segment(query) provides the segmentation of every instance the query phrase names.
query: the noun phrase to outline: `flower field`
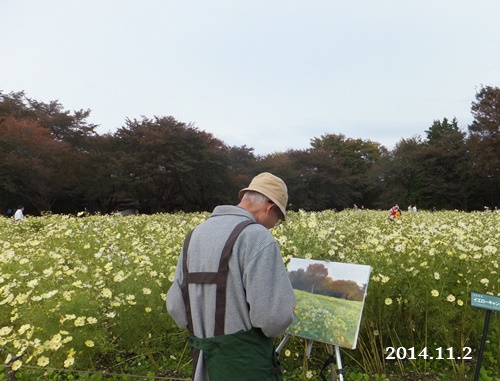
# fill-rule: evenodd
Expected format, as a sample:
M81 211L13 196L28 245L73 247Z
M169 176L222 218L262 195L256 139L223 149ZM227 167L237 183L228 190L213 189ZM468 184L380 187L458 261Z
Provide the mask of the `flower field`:
M188 379L190 371L189 349L185 345L186 333L176 327L165 308L165 295L171 283L185 234L208 217L207 213L185 214L169 214L126 216L71 216L51 215L27 219L15 225L7 218L0 218L0 357L8 370L27 380L34 374L44 375L45 379L131 379L135 375L172 379ZM473 379L486 310L470 307L470 291L500 296L500 213L425 212L405 213L401 219L390 223L387 212L373 211L335 213L326 211L320 213L290 212L286 222L272 231L282 248L285 264L293 257L366 264L373 268L366 298L357 350L341 350L347 380L390 379L412 375L449 374L450 380ZM286 380L316 379L326 355L323 344L315 343L310 358L304 356L306 346L302 339L291 337L280 355ZM483 361L482 380L500 380L500 314L493 311ZM472 360L454 359L433 359L423 356L386 360L385 347L413 348L418 355L424 347L430 353L440 348L448 354L447 347L460 354L463 347L470 347ZM0 380L7 379L8 374L0 369Z

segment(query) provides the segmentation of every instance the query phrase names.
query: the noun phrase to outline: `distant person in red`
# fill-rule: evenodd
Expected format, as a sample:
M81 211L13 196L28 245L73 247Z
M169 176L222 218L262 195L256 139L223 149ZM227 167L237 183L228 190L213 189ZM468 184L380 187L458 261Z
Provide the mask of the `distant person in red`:
M401 217L401 211L398 205L399 204L395 204L390 210L390 214L389 218L392 222L393 221L396 219Z

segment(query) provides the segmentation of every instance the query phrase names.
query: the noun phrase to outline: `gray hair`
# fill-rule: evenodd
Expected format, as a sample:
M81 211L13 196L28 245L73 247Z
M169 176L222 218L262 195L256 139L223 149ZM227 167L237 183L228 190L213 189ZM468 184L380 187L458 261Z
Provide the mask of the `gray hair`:
M246 199L250 201L254 204L259 204L266 203L270 200L266 196L258 192L252 191L247 191L242 195L242 200Z

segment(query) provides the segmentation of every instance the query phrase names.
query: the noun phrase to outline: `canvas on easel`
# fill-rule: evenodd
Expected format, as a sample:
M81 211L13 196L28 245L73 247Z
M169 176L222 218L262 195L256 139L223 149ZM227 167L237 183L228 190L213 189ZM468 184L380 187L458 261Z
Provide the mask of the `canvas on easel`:
M363 307L371 271L371 266L365 265L292 258L287 268L290 280L296 295L296 304L294 320L287 330L287 334L350 349L356 348Z

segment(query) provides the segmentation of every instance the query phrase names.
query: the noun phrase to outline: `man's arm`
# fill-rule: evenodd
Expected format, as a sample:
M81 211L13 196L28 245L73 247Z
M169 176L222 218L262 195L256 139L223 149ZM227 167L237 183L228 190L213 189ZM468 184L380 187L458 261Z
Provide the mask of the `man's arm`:
M170 288L167 293L166 303L168 312L180 328L187 329L187 322L185 309L184 302L180 285L182 281L182 260L181 262L182 254L177 266L174 280Z
M250 307L250 317L252 326L261 328L264 334L269 337L277 337L281 335L292 322L295 303L295 294L289 280L288 274L284 265L278 244L274 244L267 246L264 250L254 257L245 270L245 286L247 293L247 301Z

